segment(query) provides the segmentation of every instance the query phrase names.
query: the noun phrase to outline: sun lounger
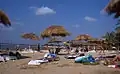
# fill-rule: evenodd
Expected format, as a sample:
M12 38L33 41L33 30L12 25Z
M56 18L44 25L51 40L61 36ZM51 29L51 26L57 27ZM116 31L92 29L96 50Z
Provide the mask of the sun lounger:
M84 53L80 53L82 54L78 54L66 55L65 58L68 59L75 59L77 57L84 56Z
M68 59L74 59L80 55L66 55L65 58Z

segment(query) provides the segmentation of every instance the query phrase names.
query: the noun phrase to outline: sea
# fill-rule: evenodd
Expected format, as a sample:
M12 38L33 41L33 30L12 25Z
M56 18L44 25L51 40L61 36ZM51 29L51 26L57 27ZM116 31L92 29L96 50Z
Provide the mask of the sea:
M0 43L0 49L4 50L5 49L9 48L10 49L16 49L18 46L20 49L29 48L30 45L30 48L37 48L37 44L32 45L28 44L18 44L6 43Z

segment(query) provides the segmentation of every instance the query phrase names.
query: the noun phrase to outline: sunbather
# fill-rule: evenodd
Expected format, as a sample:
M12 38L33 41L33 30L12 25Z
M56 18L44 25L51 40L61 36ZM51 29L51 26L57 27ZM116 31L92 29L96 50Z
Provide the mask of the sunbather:
M115 63L116 61L120 61L120 56L116 56L113 60L112 62Z

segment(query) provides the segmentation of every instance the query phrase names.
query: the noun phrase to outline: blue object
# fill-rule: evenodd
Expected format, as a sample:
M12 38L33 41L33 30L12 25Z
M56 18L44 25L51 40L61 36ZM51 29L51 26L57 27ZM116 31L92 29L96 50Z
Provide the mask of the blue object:
M93 55L87 55L89 56L84 56L75 58L75 62L95 62L95 59L91 56Z
M57 55L55 54L50 54L52 53L48 54L48 56L50 56L54 58L56 58Z
M91 56L88 57L88 62L95 62L95 59Z
M83 57L79 57L75 58L75 62L81 62L86 58L88 57L86 56L81 56Z

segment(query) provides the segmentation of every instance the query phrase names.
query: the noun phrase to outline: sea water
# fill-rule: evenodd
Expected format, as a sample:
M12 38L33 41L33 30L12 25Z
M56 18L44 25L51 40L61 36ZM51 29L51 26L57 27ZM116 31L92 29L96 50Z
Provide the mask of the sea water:
M20 49L29 48L29 44L15 44L5 43L0 43L0 49L3 49L4 50L8 48L11 49L16 49L18 45L19 45L19 47ZM30 45L30 48L37 48L37 45L32 46L34 45Z

